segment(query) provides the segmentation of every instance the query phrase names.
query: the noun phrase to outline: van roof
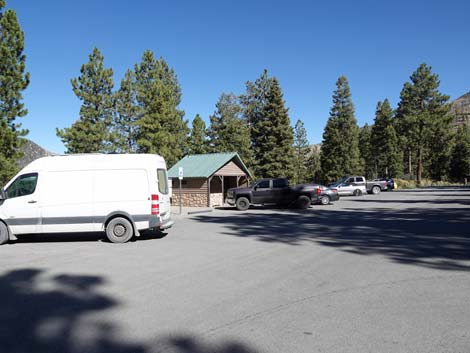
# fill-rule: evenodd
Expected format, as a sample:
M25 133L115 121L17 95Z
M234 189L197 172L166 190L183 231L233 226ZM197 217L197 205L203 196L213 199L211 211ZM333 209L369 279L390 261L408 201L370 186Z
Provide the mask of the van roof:
M129 168L135 167L139 168L153 164L159 167L167 167L163 158L156 154L109 154L92 153L88 154L75 154L48 156L37 159L25 167L21 172L47 170L72 170L95 169L120 169L120 167Z

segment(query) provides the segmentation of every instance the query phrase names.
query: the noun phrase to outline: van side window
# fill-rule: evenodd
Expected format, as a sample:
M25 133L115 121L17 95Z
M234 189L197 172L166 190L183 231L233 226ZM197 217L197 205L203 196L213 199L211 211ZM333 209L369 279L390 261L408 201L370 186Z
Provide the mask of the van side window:
M36 188L37 183L38 175L37 173L31 173L29 174L25 174L18 177L6 190L7 198L14 198L28 195L33 194Z
M165 169L157 169L158 187L159 192L162 194L168 194L168 185L167 174Z

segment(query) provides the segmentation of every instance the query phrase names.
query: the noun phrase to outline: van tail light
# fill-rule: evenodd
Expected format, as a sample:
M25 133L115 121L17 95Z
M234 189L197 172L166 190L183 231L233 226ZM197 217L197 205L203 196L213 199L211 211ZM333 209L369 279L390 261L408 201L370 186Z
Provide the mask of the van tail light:
M151 215L158 215L160 214L159 203L159 195L155 194L152 194L151 197Z
M319 188L317 188L317 195L320 196L321 194L321 189Z

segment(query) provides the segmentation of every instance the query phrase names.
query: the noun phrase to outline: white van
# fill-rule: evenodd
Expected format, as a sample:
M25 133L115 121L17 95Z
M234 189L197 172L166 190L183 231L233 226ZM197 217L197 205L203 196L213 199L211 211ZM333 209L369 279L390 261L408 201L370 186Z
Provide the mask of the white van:
M20 234L82 232L105 231L110 242L121 243L126 242L134 236L139 236L141 230L154 229L162 230L172 226L166 164L162 156L147 154L78 154L46 157L35 160L19 172L0 192L0 245Z

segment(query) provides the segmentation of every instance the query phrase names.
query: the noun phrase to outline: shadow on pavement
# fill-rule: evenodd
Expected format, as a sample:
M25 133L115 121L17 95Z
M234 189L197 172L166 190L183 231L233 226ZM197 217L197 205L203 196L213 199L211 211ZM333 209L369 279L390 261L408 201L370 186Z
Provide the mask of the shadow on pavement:
M97 242L112 243L107 238L104 232L85 232L81 233L61 233L39 234L35 234L19 235L17 240L11 242L13 243L49 243L72 242ZM161 239L167 236L168 233L159 231L145 231L138 237L134 237L130 240L131 242Z
M120 338L120 329L115 323L96 320L96 314L121 305L118 301L99 292L99 287L105 284L105 279L99 276L70 275L66 274L51 276L40 269L28 268L10 271L0 276L0 351L7 353L146 353L163 352L186 353L257 353L243 343L233 342L224 342L210 347L196 338L185 334L178 334L160 338L152 342L127 342ZM93 320L87 319L91 314L95 314Z
M250 238L265 242L274 242L292 245L300 245L311 242L353 253L364 255L380 254L398 263L404 263L445 270L455 270L470 271L470 213L468 208L414 208L405 210L381 209L344 209L331 212L323 208L317 207L309 210L292 212L272 210L268 213L258 210L251 210L247 212L234 212L223 214L194 217L198 222L224 224L225 234L239 237Z

